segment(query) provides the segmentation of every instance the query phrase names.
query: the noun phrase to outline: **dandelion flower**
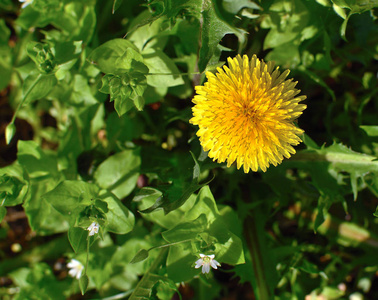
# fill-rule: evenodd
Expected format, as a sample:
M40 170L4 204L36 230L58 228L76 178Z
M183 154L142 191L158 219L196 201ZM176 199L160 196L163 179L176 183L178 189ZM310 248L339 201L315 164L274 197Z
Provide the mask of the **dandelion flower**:
M90 226L86 229L89 231L89 236L92 236L98 233L100 225L99 227L99 224L96 222L92 222Z
M218 266L222 266L214 259L215 257L215 255L214 254L210 255L198 254L200 255L200 259L199 259L194 263L196 263L195 267L196 269L201 267L202 265L202 273L209 273L210 271L210 266L215 269L217 269Z
M68 268L70 269L68 273L69 273L70 276L76 278L76 279L80 279L82 272L84 268L84 267L78 260L72 259L71 260L67 265Z
M227 161L228 168L236 161L238 170L242 165L245 172L261 170L265 172L270 164L276 165L282 162L284 157L288 158L295 153L293 146L298 145L302 140L298 137L304 132L293 123L302 113L306 105L298 103L307 97L298 95L301 91L295 88L297 82L293 82L292 79L286 79L290 71L286 70L281 74L277 67L274 71L274 63L261 61L254 55L250 61L246 55L242 57L239 55L234 58L228 58L228 67L218 68L215 75L210 72L206 73L207 81L204 85L195 87L197 93L194 97L193 117L189 122L200 127L197 134L204 151L209 151L207 155L220 163Z

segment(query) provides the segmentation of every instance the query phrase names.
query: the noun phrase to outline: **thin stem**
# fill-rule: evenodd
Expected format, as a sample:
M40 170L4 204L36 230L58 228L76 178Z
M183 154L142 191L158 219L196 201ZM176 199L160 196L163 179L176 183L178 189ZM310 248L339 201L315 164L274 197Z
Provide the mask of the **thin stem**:
M85 267L84 274L85 275L87 271L89 260L89 255L90 241L90 237L88 232L87 243L87 249L86 253L87 251L86 263Z
M18 112L27 98L30 93L39 81L41 79L42 75L43 74L39 74L35 81L34 82L29 88L25 94L22 100L17 107L17 108L14 114L10 123L10 124L14 123L15 120L18 113Z
M163 75L180 76L184 76L195 75L199 75L202 73L198 72L193 72L195 73L149 73L145 75L153 75L151 76L159 75Z
M155 246L147 250L148 251L155 249L167 247L174 245L179 244L186 242L192 241L192 239L186 239L188 240L184 240L176 242L171 243L158 246Z

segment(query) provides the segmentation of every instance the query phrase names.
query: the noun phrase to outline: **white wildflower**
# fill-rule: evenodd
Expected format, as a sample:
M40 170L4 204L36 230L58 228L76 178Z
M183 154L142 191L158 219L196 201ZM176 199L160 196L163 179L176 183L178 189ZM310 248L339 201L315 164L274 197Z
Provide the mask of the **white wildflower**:
M218 266L221 266L219 262L218 262L214 259L215 255L214 254L210 255L198 254L200 255L200 259L199 259L194 263L196 263L195 268L200 268L202 265L202 273L209 273L210 271L210 266L215 269L217 269Z
M70 269L68 273L69 273L70 276L76 278L76 279L80 279L82 272L84 268L84 267L78 260L72 259L71 260L67 265L68 268Z
M22 8L24 8L31 4L33 1L34 0L19 0L19 2L23 3L21 7Z
M90 226L86 229L89 231L89 236L92 236L98 233L100 225L96 222L92 222Z

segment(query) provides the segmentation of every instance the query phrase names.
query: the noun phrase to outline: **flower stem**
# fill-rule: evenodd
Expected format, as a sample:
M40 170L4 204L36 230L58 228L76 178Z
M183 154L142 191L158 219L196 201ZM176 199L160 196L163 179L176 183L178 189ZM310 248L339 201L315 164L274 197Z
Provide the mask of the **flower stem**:
M270 300L270 292L266 276L266 269L264 266L264 260L262 251L261 246L261 237L259 233L264 232L262 224L258 221L259 215L256 211L257 207L251 212L251 216L247 217L244 222L244 233L249 251L251 255L253 268L253 272L255 276L257 283L255 294L257 299L262 300Z
M39 81L41 79L42 75L43 74L39 74L35 81L34 82L29 88L26 92L22 100L18 105L10 123L10 124L14 123L15 120L18 113L18 112L22 106L28 96L33 89Z

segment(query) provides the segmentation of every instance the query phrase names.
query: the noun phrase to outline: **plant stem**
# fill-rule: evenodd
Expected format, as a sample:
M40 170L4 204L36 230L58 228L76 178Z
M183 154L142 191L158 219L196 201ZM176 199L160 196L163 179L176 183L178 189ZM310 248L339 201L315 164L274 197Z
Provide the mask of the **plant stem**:
M262 300L266 300L270 299L270 293L265 274L264 262L263 255L261 251L261 238L258 232L264 232L262 226L256 220L257 214L255 209L251 211L251 216L247 217L244 222L244 234L246 238L247 245L252 258L253 271L256 278L257 284L257 290L255 294L257 299Z
M21 102L19 103L15 112L10 123L10 124L14 123L15 120L18 113L18 112L22 106L28 96L33 89L39 81L41 79L42 75L43 74L39 74L35 81L34 82L29 88L25 94Z

